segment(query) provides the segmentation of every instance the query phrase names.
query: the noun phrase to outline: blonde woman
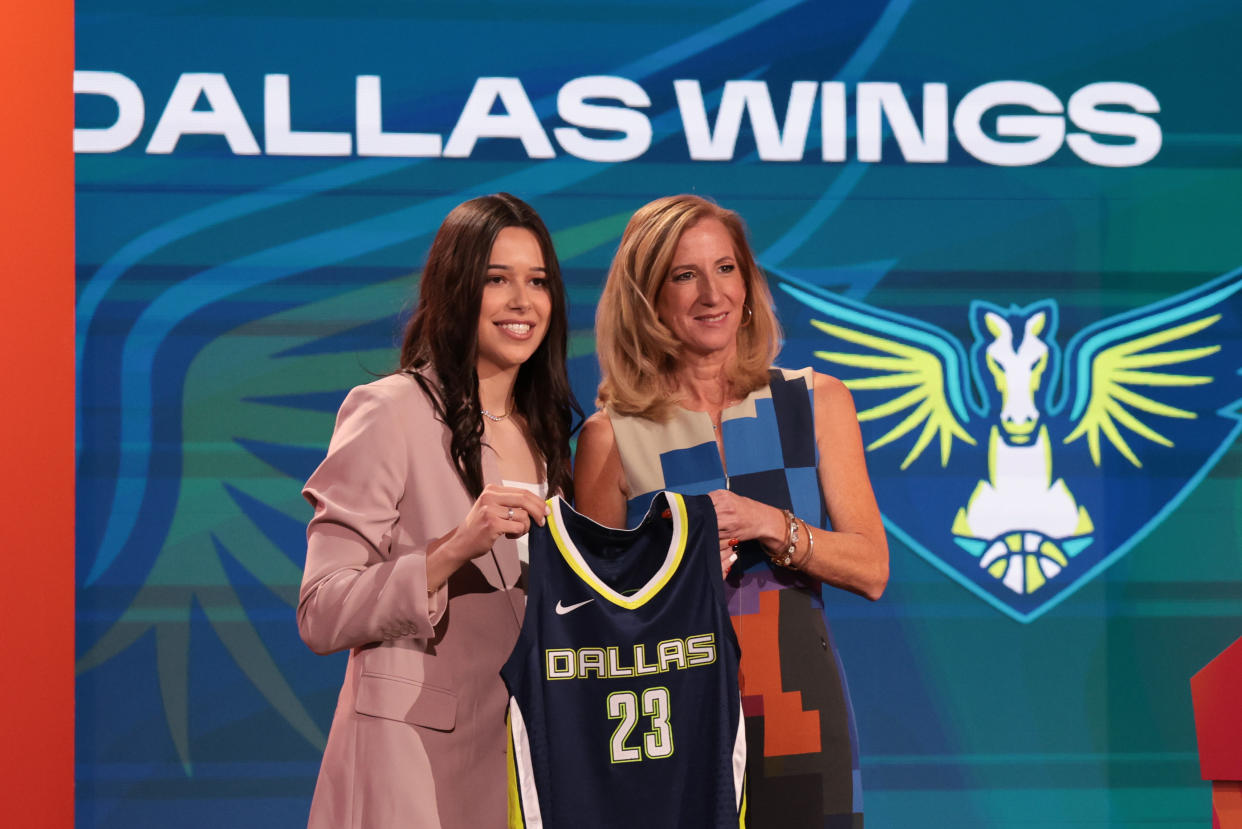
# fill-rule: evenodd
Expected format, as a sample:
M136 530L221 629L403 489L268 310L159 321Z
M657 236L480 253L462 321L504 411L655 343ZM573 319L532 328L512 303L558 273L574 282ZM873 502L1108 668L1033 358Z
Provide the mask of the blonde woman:
M682 195L658 199L637 210L625 230L597 311L596 338L602 373L598 412L587 421L578 442L575 471L578 510L603 524L628 527L644 514L654 494L664 489L711 496L718 518L722 571L727 572L726 595L742 649L741 682L748 743L748 817L752 827L854 827L863 825L857 742L845 676L824 616L821 584L879 599L888 579L888 549L880 515L870 484L852 397L840 382L811 369L773 369L781 334L763 274L756 265L740 216L698 196Z

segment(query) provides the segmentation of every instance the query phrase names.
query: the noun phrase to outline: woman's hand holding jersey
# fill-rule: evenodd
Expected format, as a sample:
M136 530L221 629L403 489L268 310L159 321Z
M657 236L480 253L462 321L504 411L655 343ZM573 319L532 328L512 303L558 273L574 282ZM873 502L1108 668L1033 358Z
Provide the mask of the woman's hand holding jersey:
M453 539L464 560L474 558L487 552L502 534L514 538L527 534L533 521L541 527L545 523L548 510L546 503L533 492L520 488L489 484L475 501L466 517L456 530Z
M737 494L728 490L720 489L708 493L716 510L722 569L725 576L736 560L736 545L742 541L757 540L766 547L780 544L783 540L785 523L783 513L774 507Z

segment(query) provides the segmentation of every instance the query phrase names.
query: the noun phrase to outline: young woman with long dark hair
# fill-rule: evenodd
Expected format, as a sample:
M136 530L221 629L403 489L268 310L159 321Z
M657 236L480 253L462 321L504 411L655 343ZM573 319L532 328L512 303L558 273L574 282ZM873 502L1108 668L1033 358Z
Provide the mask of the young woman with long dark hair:
M398 372L351 391L340 410L326 459L307 483L304 494L314 507L298 610L299 631L316 653L351 652L311 808L310 827L472 827L504 825L506 813L506 692L498 671L515 643L524 607L523 546L531 522L544 524L547 494L570 494L569 438L575 406L565 370L567 327L564 291L550 235L534 210L516 197L502 193L467 201L450 212L433 241L422 276L418 305L405 331Z

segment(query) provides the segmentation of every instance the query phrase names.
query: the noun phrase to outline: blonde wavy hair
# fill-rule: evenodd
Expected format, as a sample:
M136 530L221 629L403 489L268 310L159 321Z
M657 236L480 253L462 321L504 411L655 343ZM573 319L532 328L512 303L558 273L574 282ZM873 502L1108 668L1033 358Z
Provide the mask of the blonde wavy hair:
M602 375L597 404L621 414L665 421L680 400L674 377L682 344L659 319L655 307L660 290L671 270L676 249L685 230L705 219L715 218L725 226L732 240L735 256L745 281L749 319L738 329L736 361L725 369L731 396L742 397L768 383L768 370L776 358L782 335L765 277L757 265L740 215L694 194L660 198L641 207L628 222L609 272L596 313L596 347Z

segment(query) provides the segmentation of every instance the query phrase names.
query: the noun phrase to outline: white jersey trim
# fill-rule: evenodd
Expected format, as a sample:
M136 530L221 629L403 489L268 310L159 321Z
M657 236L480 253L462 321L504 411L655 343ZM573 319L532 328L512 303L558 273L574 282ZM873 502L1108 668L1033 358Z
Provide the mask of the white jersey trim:
M509 718L517 789L520 793L520 807L526 829L542 829L543 825L536 784L533 771L528 734L520 708L516 699L511 697L509 704Z

